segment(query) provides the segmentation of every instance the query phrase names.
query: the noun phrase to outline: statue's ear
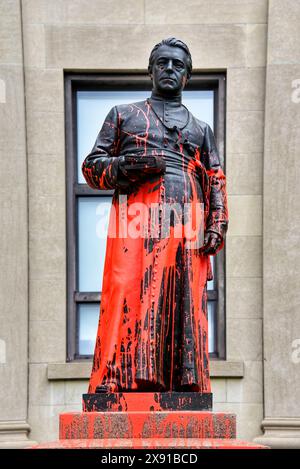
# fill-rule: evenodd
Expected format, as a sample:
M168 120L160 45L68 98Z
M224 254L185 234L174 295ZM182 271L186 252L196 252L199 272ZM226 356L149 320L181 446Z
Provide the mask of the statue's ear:
M190 79L190 76L188 76L187 75L186 80L184 87L186 87Z

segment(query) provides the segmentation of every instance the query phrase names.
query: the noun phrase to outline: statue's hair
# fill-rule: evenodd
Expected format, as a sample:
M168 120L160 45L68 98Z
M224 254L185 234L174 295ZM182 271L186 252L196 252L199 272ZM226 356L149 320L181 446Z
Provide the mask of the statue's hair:
M165 45L174 47L178 47L182 49L183 49L187 56L187 67L188 79L190 78L192 71L192 59L191 54L187 45L182 41L176 38L172 37L171 37L161 41L161 42L155 45L150 54L148 68L149 75L151 73L153 65L157 51L161 46Z

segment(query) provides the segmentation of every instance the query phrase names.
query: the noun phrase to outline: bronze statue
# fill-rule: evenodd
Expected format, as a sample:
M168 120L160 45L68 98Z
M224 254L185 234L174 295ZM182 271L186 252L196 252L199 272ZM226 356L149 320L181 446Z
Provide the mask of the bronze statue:
M151 52L148 69L153 85L151 96L147 100L113 107L107 116L92 150L82 163L82 171L89 186L95 189L115 189L113 200L114 216L110 216L109 231L124 212L128 221L134 219L131 210L136 203L145 208L142 219L150 222L150 206L158 207L155 237L133 237L120 231L116 237L108 234L99 322L89 393L135 391L191 391L210 393L207 317L207 280L212 278L209 255L215 255L223 246L228 224L228 217L225 176L221 166L213 133L209 125L195 118L182 103L182 92L191 75L192 61L188 46L176 38L169 38L156 45ZM204 245L187 249L187 239L184 235L178 236L178 228L183 229L186 222L181 209L185 203L195 208L197 203L204 207ZM176 208L168 219L166 207L171 204ZM169 236L162 236L168 220L170 221Z

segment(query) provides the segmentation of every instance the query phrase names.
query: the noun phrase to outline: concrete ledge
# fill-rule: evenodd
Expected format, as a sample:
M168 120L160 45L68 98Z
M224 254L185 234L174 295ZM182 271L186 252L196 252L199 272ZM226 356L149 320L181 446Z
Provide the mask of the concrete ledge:
M300 449L300 418L267 418L262 421L262 429L264 430L264 434L254 439L254 442L258 444L266 445L273 449Z
M27 422L23 421L0 421L0 449L20 449L32 446L33 445L38 443L29 439L28 435L30 432L30 426Z
M91 374L92 362L89 361L85 362L54 363L48 363L48 373L47 371L48 380L76 380L89 379ZM211 378L244 378L244 363L241 361L212 360L210 365L211 367Z
M210 365L210 372L211 378L244 378L244 361L237 361L215 360L211 360Z

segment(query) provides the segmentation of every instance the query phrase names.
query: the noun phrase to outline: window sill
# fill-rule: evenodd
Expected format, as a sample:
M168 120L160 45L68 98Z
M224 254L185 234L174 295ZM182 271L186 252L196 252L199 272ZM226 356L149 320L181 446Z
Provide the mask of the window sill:
M77 361L78 362L60 363L49 363L47 372L48 380L78 380L89 379L91 374L92 362L88 361L87 362ZM244 378L244 363L240 361L211 360L210 364L211 370L211 378Z

